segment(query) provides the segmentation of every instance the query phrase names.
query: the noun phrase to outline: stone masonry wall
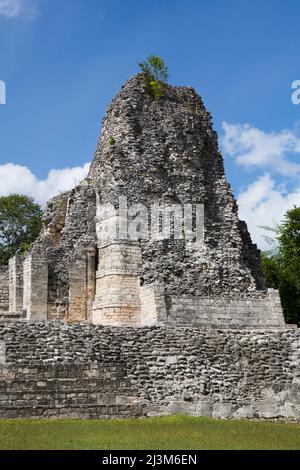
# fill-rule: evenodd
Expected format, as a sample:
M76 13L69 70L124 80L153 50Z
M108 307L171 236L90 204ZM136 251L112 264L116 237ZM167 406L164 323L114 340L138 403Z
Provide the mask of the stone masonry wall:
M1 418L16 417L40 417L103 418L182 413L194 415L219 417L262 418L300 420L300 335L298 329L267 330L255 329L247 330L177 327L112 328L85 324L68 325L58 322L0 323L0 341L4 341L6 354L1 356L0 373L0 414Z
M178 324L196 324L233 327L254 327L258 326L265 327L285 326L285 322L280 300L279 291L272 289L268 289L267 295L256 298L252 297L219 298L213 299L210 298L184 295L180 296L169 296L167 299L167 321Z
M7 312L8 311L9 299L9 284L8 267L6 266L0 266L0 315Z
M95 260L91 254L96 247L95 219L96 211L96 198L94 189L89 186L86 179L71 191L55 197L48 202L43 218L44 227L37 241L33 246L30 253L44 258L48 265L48 311L47 315L50 320L68 320L72 321L90 319L94 285L95 265L91 274L91 268ZM82 287L84 291L82 296L86 299L81 301L79 297L79 291Z
M196 320L203 320L215 302L220 304L220 316L232 310L234 317L244 307L238 304L242 296L249 302L267 296L257 248L252 242L245 223L239 221L237 204L225 176L223 160L218 147L217 135L214 131L210 114L193 88L164 85L162 98L156 101L146 92L143 78L140 74L129 79L108 107L95 155L90 167L89 175L72 190L52 198L48 203L43 216L43 225L40 235L24 259L23 286L23 306L20 280L22 272L16 264L11 263L11 315L19 316L26 310L28 319L43 319L69 321L91 321L96 324L126 326L152 325L167 313L172 321L182 312L182 317L190 321L189 314L193 313ZM137 244L133 249L129 243L128 249L117 243L110 248L104 246L98 229L107 214L109 223L112 215L103 213L103 206L111 205L118 210L120 196L126 199L129 215L120 217L137 227L138 213L149 212L144 229L137 228ZM188 227L184 226L184 237L175 235L175 230L165 238L149 237L148 229L157 223L156 233L159 229L161 217L152 213L153 204L156 208L174 208L191 222ZM202 234L192 241L188 235L195 235L195 223ZM248 326L244 316L240 315L240 326ZM237 304L226 305L226 299L234 298ZM121 237L121 242L126 240L127 228ZM184 305L180 298L188 301Z

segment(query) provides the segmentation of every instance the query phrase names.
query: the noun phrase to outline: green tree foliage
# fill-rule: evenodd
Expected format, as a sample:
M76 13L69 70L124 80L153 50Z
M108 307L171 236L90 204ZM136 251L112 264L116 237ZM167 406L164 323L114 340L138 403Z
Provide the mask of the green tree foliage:
M8 260L17 253L20 254L24 254L37 237L40 231L42 223L41 219L42 211L39 205L34 202L32 198L22 195L14 194L6 197L0 197L0 264L7 264Z
M146 90L156 99L160 99L163 95L163 85L167 82L168 78L168 71L166 66L163 60L157 56L151 55L143 62L138 64L141 70L145 84Z
M278 242L278 248L274 250L266 252L262 254L262 262L264 273L268 287L279 289L281 297L285 318L288 323L296 323L300 326L300 207L295 207L286 213L282 224L278 225L274 228L265 227L270 231L271 229L275 235L273 242Z

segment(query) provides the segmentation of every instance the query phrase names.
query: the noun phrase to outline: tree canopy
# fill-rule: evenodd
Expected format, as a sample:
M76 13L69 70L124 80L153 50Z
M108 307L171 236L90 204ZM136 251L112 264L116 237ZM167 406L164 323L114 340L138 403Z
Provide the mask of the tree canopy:
M40 231L42 223L41 219L42 211L39 205L35 203L33 199L29 197L17 194L15 194L8 196L0 197L0 264L7 264L10 257L14 256L16 254L24 254L37 237Z
M266 228L273 231L275 235L274 240L279 246L274 250L262 253L262 262L264 273L266 279L267 287L279 289L283 307L285 318L288 323L295 323L300 325L300 207L296 207L286 212L283 222L274 228Z

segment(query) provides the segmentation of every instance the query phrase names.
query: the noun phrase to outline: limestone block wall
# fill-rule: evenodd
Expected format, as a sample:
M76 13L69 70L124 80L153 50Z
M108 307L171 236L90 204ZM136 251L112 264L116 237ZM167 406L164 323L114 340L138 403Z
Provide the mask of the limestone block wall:
M39 252L48 260L48 319L69 321L69 308L71 300L71 321L79 315L74 310L77 301L77 307L79 301L75 294L79 282L83 282L84 277L89 276L90 270L84 269L85 274L76 273L76 257L78 253L81 258L80 251L96 247L95 238L95 190L88 185L87 179L76 186L73 190L51 199L48 203L43 216L44 227L38 239L34 245L34 250ZM91 305L87 308L84 303L79 318L84 319L90 315ZM90 282L87 278L87 286L84 286L83 297L86 297L86 290L90 291ZM93 277L95 274L95 267L93 267Z
M144 284L141 276L142 252L140 243L126 240L115 240L103 244L99 243L99 263L96 276L96 286L92 320L94 324L118 326L148 326L163 323L210 325L224 327L261 327L284 326L285 322L278 291L271 289L251 292L247 295L214 297L187 294L175 295L167 295L165 286L158 282L150 284ZM77 299L74 305L76 312L71 314L74 321L86 318L84 303L85 303L85 260L81 269L76 260L73 276L81 279L75 282L75 287Z
M7 313L9 304L9 282L8 267L6 266L0 266L0 315L6 313Z
M278 291L273 289L268 289L264 295L240 298L213 298L184 295L180 296L167 296L167 302L168 308L167 321L171 323L182 324L198 324L225 327L277 327L284 326L285 322Z
M99 244L98 253L94 247L77 247L68 265L68 281L67 300L63 302L57 296L57 290L53 284L48 260L39 253L34 252L25 257L15 256L9 261L9 270L2 268L1 311L8 313L8 283L9 285L9 313L11 320L17 320L23 312L28 320L59 319L71 322L80 322L85 321L97 324L116 326L149 326L163 323L205 325L225 327L283 327L285 323L278 291L271 289L267 291L256 291L250 295L241 297L206 297L184 294L177 296L166 295L165 288L161 283L144 284L141 275L142 254L139 242L117 240Z
M198 416L300 420L300 335L298 329L221 329L175 326L162 326L138 328L114 328L90 325L66 324L59 322L25 322L5 323L0 323L0 341L4 341L5 353L0 369L0 414L1 418L42 417L103 418L182 413Z
M167 316L165 300L164 287L157 284L140 286L141 312L141 326L151 326L167 320Z

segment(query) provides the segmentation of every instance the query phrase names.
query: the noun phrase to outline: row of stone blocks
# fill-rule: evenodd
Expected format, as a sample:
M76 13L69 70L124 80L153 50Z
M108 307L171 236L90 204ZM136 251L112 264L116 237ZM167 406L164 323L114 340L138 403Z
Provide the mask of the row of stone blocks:
M5 387L0 381L0 418L46 417L59 418L112 418L154 416L176 414L184 414L196 416L204 416L216 418L242 418L287 419L300 420L300 406L292 402L279 404L270 397L266 397L258 400L237 399L235 402L206 397L191 399L191 397L176 398L165 400L160 403L153 403L149 400L142 399L133 395L133 390L129 388L118 388L116 383L103 385L102 381L75 379L64 379L62 384L60 379L53 379L45 382L41 380L27 380L18 384L14 382L5 384Z

